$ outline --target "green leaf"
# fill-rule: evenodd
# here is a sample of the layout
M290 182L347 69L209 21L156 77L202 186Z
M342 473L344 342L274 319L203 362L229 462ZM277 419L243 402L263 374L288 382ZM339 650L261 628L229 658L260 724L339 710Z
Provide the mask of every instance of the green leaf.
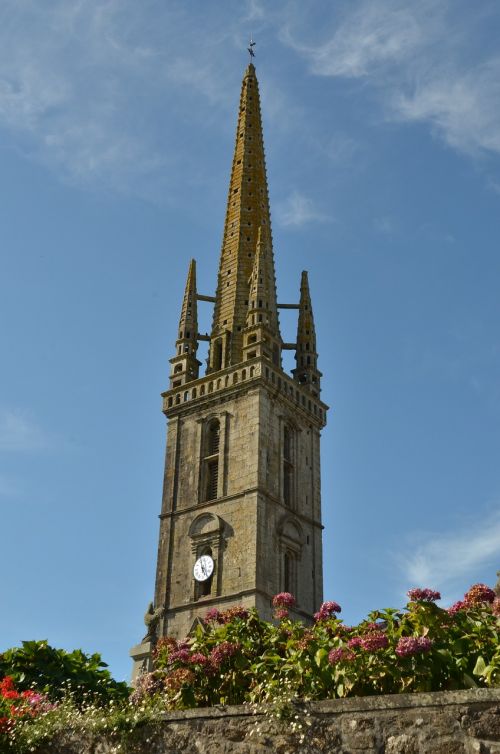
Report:
M482 676L484 676L486 668L486 664L484 660L481 656L479 656L476 662L475 666L473 670L473 675Z
M314 658L316 665L320 668L323 663L324 659L328 656L328 651L324 648L319 648L316 653Z

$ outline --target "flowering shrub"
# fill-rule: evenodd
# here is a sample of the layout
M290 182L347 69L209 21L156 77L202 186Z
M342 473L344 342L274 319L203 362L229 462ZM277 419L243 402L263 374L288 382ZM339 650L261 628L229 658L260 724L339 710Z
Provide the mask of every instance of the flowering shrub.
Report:
M0 749L21 754L30 751L34 740L48 740L56 732L69 727L89 732L106 731L115 741L147 722L150 726L160 719L163 710L241 703L284 705L295 699L312 700L374 694L500 686L499 601L488 587L479 583L470 588L462 601L447 609L435 605L439 593L429 589L411 589L406 609L374 611L356 626L345 626L338 617L340 606L332 601L322 603L312 626L290 619L288 611L296 605L293 595L284 592L274 597L275 622L262 621L254 608L234 607L225 611L209 610L204 621L182 642L169 636L158 641L154 655L154 671L141 676L130 698L108 698L103 705L64 698L55 705L41 690L23 689L8 673L0 685ZM57 699L60 691L51 689L50 698ZM6 740L10 742L6 749L1 744Z
M206 705L268 702L277 699L285 686L297 697L308 700L380 693L392 693L500 685L499 606L488 587L475 584L466 594L463 600L447 610L435 605L441 594L431 589L412 588L408 593L409 602L405 610L375 611L357 626L346 626L339 621L340 605L332 601L324 602L314 617L314 623L311 627L290 619L289 610L295 606L295 598L287 592L276 595L272 602L276 624L262 621L255 610L233 608L227 611L209 610L204 621L184 643L169 639L160 642L157 652L152 696L160 696L167 707L171 709Z
M0 734L12 732L17 722L27 718L30 719L50 710L54 709L56 705L50 703L48 699L47 695L31 690L19 691L16 687L12 676L5 676L0 681Z

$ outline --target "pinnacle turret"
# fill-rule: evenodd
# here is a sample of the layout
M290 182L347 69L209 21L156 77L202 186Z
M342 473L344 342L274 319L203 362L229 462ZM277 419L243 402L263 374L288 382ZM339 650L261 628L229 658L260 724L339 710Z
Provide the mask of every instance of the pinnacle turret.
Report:
M254 66L250 62L244 74L242 85L234 154L232 166L220 262L209 357L209 370L214 371L243 361L243 330L246 324L249 295L249 282L254 266L259 230L265 239L266 277L269 290L269 319L273 321L279 338L271 228L258 84Z
M196 261L192 259L189 266L178 329L178 337L176 341L176 355L170 360L171 366L171 387L179 386L198 377L200 363L196 358L198 342L197 299L196 276Z
M278 336L279 332L274 273L272 262L272 251L268 239L266 226L258 228L256 249L253 269L249 281L249 289L247 319L247 326L261 322L274 334Z
M243 361L260 356L271 360L277 366L281 366L281 338L279 332L279 327L274 274L274 268L272 262L272 252L268 237L267 228L266 226L258 228L257 242L252 273L249 279L249 288L247 304L246 327L243 333Z
M315 395L319 397L321 373L317 370L317 361L316 338L313 314L307 272L303 271L301 277L300 300L295 359L297 364L293 372L294 379L304 386L308 386L310 391Z

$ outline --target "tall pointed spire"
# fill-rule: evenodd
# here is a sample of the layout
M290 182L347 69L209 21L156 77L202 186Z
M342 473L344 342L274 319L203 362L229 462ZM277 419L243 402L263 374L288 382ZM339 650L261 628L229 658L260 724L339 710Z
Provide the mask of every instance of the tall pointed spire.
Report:
M278 317L276 305L276 292L269 203L261 120L259 91L254 65L250 63L245 72L242 83L235 148L232 166L221 254L211 340L209 367L211 371L242 362L243 330L245 326L249 296L249 280L252 274L257 246L259 227L266 239L266 262L269 292L270 318L278 325Z
M198 342L197 299L196 276L196 261L192 259L189 266L179 323L178 336L176 343L176 355L170 360L171 366L171 387L176 387L198 377L200 363L196 358Z
M295 380L307 387L315 396L319 397L321 374L318 370L317 365L316 335L307 272L303 271L301 277L300 299L296 349L296 367L292 372Z

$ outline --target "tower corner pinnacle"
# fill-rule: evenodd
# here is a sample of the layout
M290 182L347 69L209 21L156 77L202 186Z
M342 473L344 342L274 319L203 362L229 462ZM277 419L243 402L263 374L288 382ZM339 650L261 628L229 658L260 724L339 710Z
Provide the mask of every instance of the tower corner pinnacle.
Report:
M198 378L200 362L196 358L198 346L197 290L196 279L196 259L191 259L189 265L178 328L178 337L176 341L176 353L170 361L171 366L170 381L170 388L177 387Z
M308 272L304 270L301 274L300 297L295 359L296 367L292 372L294 379L309 390L315 397L319 397L321 372L319 372L317 365L318 354L317 352L315 326L309 287Z

